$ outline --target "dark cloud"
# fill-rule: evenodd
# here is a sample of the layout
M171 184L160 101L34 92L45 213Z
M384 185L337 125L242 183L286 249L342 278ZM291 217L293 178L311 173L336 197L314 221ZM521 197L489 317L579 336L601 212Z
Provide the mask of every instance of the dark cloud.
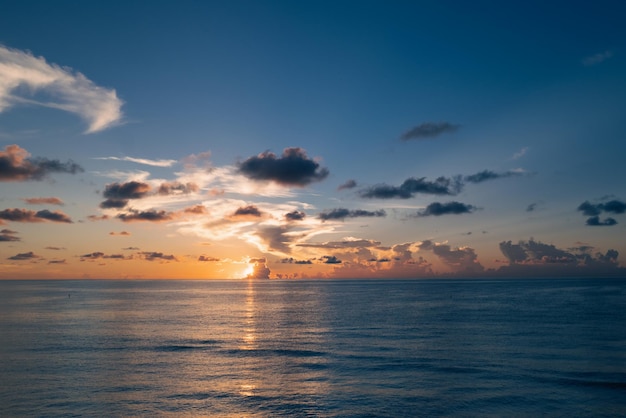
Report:
M64 250L66 249L63 247L62 247L49 246L45 247L45 249L57 251Z
M115 217L125 222L134 222L139 221L158 222L167 221L173 219L173 215L169 212L161 210L159 211L151 209L152 210L142 211L132 210L127 213L120 213Z
M537 207L537 203L531 203L533 204L529 204L526 209L526 212L531 212L535 211L536 207Z
M107 199L100 203L99 207L103 209L111 209L109 208L119 209L123 208L127 205L129 201L126 199L120 199L110 198L112 199Z
M158 189L158 194L163 195L183 194L187 194L194 193L199 191L199 186L196 184L191 182L185 183L178 182L165 182L160 185Z
M378 241L362 239L356 239L354 240L333 241L321 243L312 243L298 244L299 247L324 248L331 249L362 248L374 247L378 247L381 243Z
M112 231L113 232L109 232L109 235L116 236L130 236L131 234L129 232L125 231L116 232Z
M254 264L253 271L245 278L250 279L269 279L271 271L266 264L266 259L263 258L259 259L251 259L249 263Z
M448 178L442 176L438 178L433 182L425 180L425 178L410 178L406 180L399 186L392 186L384 184L377 185L361 190L358 194L364 198L376 198L380 199L399 198L405 199L412 198L416 193L439 195L454 195L460 192L463 186L460 177Z
M357 186L357 182L355 180L351 179L349 180L348 180L344 183L339 186L338 186L337 190L341 191L342 190L355 188Z
M549 244L544 244L538 241L531 239L528 241L519 241L518 244L514 244L510 241L504 241L499 244L500 249L503 255L507 258L510 263L525 263L530 262L553 263L576 263L576 256L566 251L559 249L553 245Z
M221 260L218 258L201 255L200 257L199 255L198 261L203 262L217 262Z
M262 228L257 231L257 234L269 248L270 250L279 251L286 254L291 252L289 245L293 238L287 234L291 228L287 226L270 226Z
M54 222L72 223L72 220L65 214L59 211L54 211L54 212L44 209L45 210L38 211L35 216L39 218Z
M248 178L255 180L260 180L273 181L282 185L303 187L313 182L322 180L328 176L329 172L327 168L321 168L319 163L307 157L306 152L300 148L286 148L281 157L277 157L274 153L267 151L257 156L251 157L239 164L239 171Z
M40 258L40 257L36 255L31 251L32 252L23 253L19 253L14 256L9 257L6 259L11 260L20 261Z
M20 241L20 237L14 236L19 232L11 230L7 229L3 229L1 230L0 231L0 242L11 242Z
M603 220L599 220L599 216L592 216L594 217L589 217L586 222L586 225L591 226L612 226L617 224L618 222L613 218L609 217Z
M566 250L560 249L550 244L545 244L531 239L527 241L520 241L516 244L506 241L500 243L500 249L510 264L502 267L496 271L499 276L551 277L576 277L585 276L626 277L626 269L620 268L617 260L619 253L611 248L604 253L591 254L592 247L584 245Z
M115 199L139 199L146 196L151 191L150 184L134 181L123 183L113 183L106 185L103 194L104 198Z
M12 208L14 209L7 209L0 211L0 220L4 220L18 222L30 222L30 223L46 221L68 223L72 223L72 220L65 214L59 211L55 211L43 210L35 212L35 211L24 209Z
M252 205L249 205L244 207L240 207L234 212L234 216L244 216L261 217L262 215L261 211L256 206Z
M66 260L64 259L60 260L50 260L49 259L48 264L66 264Z
M108 255L102 252L91 252L93 253L89 253L78 256L80 257L81 261L91 260L106 259L121 259L123 260L130 259L121 254L112 254Z
M452 133L458 130L461 125L453 124L446 122L426 122L412 128L401 136L402 141L414 140L418 140L432 138L439 136L445 133Z
M623 214L626 210L626 203L616 199L603 203L593 204L588 201L583 202L578 206L577 210L582 212L584 215L589 217L586 222L586 225L591 226L612 226L618 223L614 218L609 217L601 221L599 217L602 213Z
M38 198L27 198L21 199L28 204L35 205L41 205L46 204L57 205L61 206L65 204L63 202L61 199L54 197L42 197Z
M438 256L445 264L454 269L455 273L479 273L484 271L484 267L479 263L474 249L469 247L453 248L446 244L437 244L431 247L434 254Z
M478 184L476 183L481 183L485 181L497 179L523 175L523 173L516 171L509 171L502 173L498 173L493 171L487 170L482 171L472 175L468 175L464 177L465 181L468 182Z
M419 217L434 216L438 216L452 214L460 214L471 213L476 210L475 206L470 205L454 201L450 202L444 203L435 202L428 205L424 210L418 211L417 216Z
M51 173L66 173L73 174L84 171L82 167L70 160L64 163L57 160L52 160L44 158L37 158L31 159L29 153L24 149L15 144L6 146L4 151L0 151L0 181L13 181L42 180Z
M368 217L382 217L386 216L386 212L384 210L370 211L359 209L354 210L350 210L345 208L338 208L320 213L317 217L323 221L330 220L344 220L345 218Z
M312 264L312 261L310 260L299 260L289 257L291 258L285 258L280 260L280 263L285 264L291 264L304 265L308 265Z
M335 256L323 256L322 259L323 259L325 264L340 264L343 262Z
M168 255L164 254L161 252L141 252L140 254L145 260L150 261L162 260L165 261L178 261L176 257L173 255Z
M289 221L299 221L304 219L306 215L304 212L295 210L295 211L290 212L285 214L285 218Z

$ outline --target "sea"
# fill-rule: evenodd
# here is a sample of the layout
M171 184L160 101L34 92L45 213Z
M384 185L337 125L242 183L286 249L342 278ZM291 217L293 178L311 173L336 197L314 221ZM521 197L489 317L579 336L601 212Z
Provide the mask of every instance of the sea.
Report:
M539 416L614 417L626 415L626 280L605 279L321 280L86 280L0 281L0 417L129 417L138 416L281 417L342 417Z

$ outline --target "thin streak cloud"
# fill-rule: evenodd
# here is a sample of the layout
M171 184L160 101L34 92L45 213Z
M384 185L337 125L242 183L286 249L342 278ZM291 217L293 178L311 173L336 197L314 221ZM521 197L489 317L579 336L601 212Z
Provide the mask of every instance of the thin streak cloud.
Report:
M150 166L161 167L170 167L178 161L171 159L166 159L154 160L142 158L136 158L127 156L123 157L117 157L111 156L109 157L95 157L92 159L99 160L103 160L126 161Z
M123 117L121 109L123 102L118 98L115 90L101 87L97 85L82 74L69 68L49 63L42 57L36 57L29 52L12 49L0 45L0 103L0 112L4 112L10 108L19 104L33 104L63 110L76 114L87 122L88 127L85 133L93 133L107 129L119 123ZM33 95L39 92L45 93L53 101L43 102L20 94L29 93Z

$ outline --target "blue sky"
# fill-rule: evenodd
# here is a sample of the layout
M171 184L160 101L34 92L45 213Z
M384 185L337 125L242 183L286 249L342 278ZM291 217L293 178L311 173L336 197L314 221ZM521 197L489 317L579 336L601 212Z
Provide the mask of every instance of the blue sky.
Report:
M1 227L0 260L4 277L246 277L414 277L448 275L624 275L625 176L626 88L625 31L621 20L626 8L620 1L582 2L323 2L234 1L222 2L22 2L8 2L0 18L0 149ZM63 213L67 222L46 214Z

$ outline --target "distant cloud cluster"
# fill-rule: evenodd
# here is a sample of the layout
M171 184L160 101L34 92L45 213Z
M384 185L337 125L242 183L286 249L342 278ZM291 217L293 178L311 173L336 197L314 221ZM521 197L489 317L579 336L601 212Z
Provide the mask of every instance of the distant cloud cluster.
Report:
M70 160L64 163L58 160L52 160L45 158L30 158L30 153L16 144L5 146L4 151L0 151L0 181L15 181L42 180L52 173L65 173L74 174L84 171L82 167Z
M425 177L419 178L410 178L406 180L399 186L392 186L384 184L377 185L361 190L359 195L364 198L369 198L388 199L395 198L408 199L413 197L418 193L438 195L453 195L458 193L462 187L461 178L447 178L442 176L433 181L426 180Z
M320 181L326 178L329 173L328 169L321 167L319 163L309 158L304 149L295 147L297 148L286 148L283 152L282 156L278 157L273 153L268 151L258 155L249 158L240 163L238 168L239 172L248 178L253 180L272 181L282 185L303 187L313 182Z
M491 180L516 176L520 176L524 174L523 172L519 171L510 171L499 173L489 170L484 170L472 175L465 176L464 179L466 182L478 184L486 181Z
M0 231L0 242L11 242L20 241L20 238L15 235L19 233L18 232L13 230L7 229L3 229L1 230Z
M626 212L626 203L616 199L603 203L592 204L588 201L583 202L578 206L577 210L582 212L584 216L589 216L585 224L589 226L612 226L618 223L614 218L608 217L603 220L601 220L599 216L603 213L622 214Z
M454 124L447 122L426 122L412 128L401 136L402 141L427 139L436 137L446 133L451 133L456 132L461 125Z
M62 212L58 211L51 211L46 209L38 211L34 211L26 209L14 208L10 209L5 209L0 211L0 220L16 222L33 223L45 221L67 223L73 223L70 217Z
M466 204L455 201L444 203L435 202L428 205L424 210L418 211L417 216L419 217L434 216L438 216L452 214L460 214L471 213L476 210L476 207L471 205Z
M62 110L76 114L86 121L88 125L87 133L92 133L100 131L119 123L122 117L122 102L117 96L116 91L98 86L82 74L68 68L49 63L42 57L35 57L31 53L5 47L0 45L0 108L0 112L21 104L38 105ZM37 99L35 93L43 92L51 100L45 102Z
M351 210L344 208L337 208L335 209L329 210L318 214L318 218L323 221L332 220L343 220L347 218L368 217L382 217L386 216L386 212L383 210L370 211L361 209Z

